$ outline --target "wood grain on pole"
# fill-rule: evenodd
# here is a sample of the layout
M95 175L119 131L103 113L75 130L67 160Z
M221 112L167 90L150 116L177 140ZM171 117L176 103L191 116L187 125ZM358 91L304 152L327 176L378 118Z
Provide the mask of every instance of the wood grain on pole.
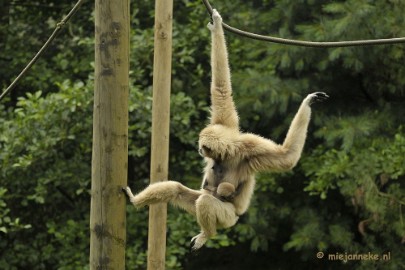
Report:
M150 175L151 183L167 180L168 176L169 142L170 102L172 47L172 32L173 0L156 0L155 5L155 23L154 46L154 61L153 84L153 98L151 156L151 170ZM166 233L167 204L150 205L149 216L148 262L147 270L161 270L165 269Z
M120 188L127 185L128 149L128 119L129 71L129 0L113 0L107 1L95 0L95 80L93 126L92 186L91 191L90 236L90 269L108 269L125 270L126 219L125 215L126 199Z

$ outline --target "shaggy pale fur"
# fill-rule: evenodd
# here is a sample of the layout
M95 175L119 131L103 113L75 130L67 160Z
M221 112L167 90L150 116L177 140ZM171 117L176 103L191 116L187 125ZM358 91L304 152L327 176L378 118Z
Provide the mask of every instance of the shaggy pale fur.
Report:
M221 198L221 197L225 199L229 198L232 199L229 197L233 196L236 190L235 191L235 186L232 184L227 182L223 182L219 184L216 191L219 197Z
M308 95L303 101L292 122L283 144L279 145L270 140L254 134L239 132L239 119L232 96L231 78L221 17L215 9L212 15L213 23L207 26L211 30L212 42L211 62L212 68L211 99L212 104L210 124L201 131L199 141L199 150L205 161L203 184L200 190L192 190L175 181L166 181L153 184L134 196L128 186L125 190L131 201L137 208L159 202L169 202L196 216L197 221L201 228L201 233L191 239L194 243L193 249L197 249L204 245L207 240L216 233L216 228L227 228L233 226L237 221L239 216L246 212L249 206L254 189L255 183L254 174L260 171L282 171L289 170L295 166L299 159L304 145L311 112L310 105L313 101L327 98L326 94L318 92Z

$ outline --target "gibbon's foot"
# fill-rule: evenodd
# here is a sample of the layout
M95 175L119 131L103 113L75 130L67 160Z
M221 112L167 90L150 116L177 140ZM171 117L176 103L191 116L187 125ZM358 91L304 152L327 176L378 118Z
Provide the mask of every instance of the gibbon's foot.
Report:
M122 189L125 193L129 199L131 203L134 203L135 202L135 198L130 188L128 187L123 187Z
M212 20L213 22L208 23L207 27L212 31L214 31L217 27L222 25L222 18L221 16L216 9L213 9L212 18Z
M321 102L329 98L329 97L326 93L322 92L314 92L316 93L309 94L306 98L308 105L312 105L315 102Z
M195 242L194 243L193 248L191 249L195 251L199 249L207 242L208 238L205 234L206 233L202 232L201 233L197 235L192 238L191 243Z

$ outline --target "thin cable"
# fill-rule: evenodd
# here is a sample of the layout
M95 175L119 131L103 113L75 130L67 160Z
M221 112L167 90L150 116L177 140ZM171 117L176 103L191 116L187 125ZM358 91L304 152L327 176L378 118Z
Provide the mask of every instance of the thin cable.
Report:
M399 43L405 43L405 37L397 38L382 39L362 40L345 41L331 42L323 42L303 41L288 39L281 38L277 37L267 36L257 34L241 30L223 23L222 23L225 30L234 33L238 35L257 40L289 45L309 47L327 48L338 47L362 46L396 44ZM212 8L208 0L202 0L204 4L210 15L212 15Z
M86 0L78 0L78 1L75 5L66 16L66 17L56 24L56 27L51 35L38 52L21 72L0 96L0 101L10 92L12 91L18 82L28 71L42 55L44 53L56 36L65 25L76 12L79 9L80 5Z

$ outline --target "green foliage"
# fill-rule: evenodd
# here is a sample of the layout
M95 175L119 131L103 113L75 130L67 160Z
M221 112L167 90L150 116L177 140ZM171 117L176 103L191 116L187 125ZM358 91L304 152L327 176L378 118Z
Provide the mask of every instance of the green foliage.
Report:
M315 104L305 149L300 162L293 172L281 174L262 174L257 177L256 192L249 211L233 228L220 231L200 253L191 254L189 240L200 231L194 217L169 207L167 238L167 269L178 269L193 263L202 269L238 269L245 265L263 266L272 260L272 267L280 269L401 269L405 267L404 251L405 227L404 223L405 195L405 138L403 118L405 114L405 57L403 45L321 49L305 48L265 43L227 34L235 100L240 113L242 128L282 142L289 124L301 101L307 93L322 90L332 97L323 104ZM0 108L0 269L88 269L88 232L92 126L93 38L92 3L84 4L48 52L34 67ZM383 1L353 0L331 1L318 0L304 1L226 1L213 2L228 23L245 30L288 38L318 41L334 41L405 36L404 1ZM170 148L170 177L194 188L200 187L202 162L197 152L198 131L206 124L209 111L209 32L205 26L210 19L200 1L181 0L174 3L173 53ZM129 184L136 191L146 186L149 180L150 130L151 126L154 1L137 1L131 4L131 80L129 118ZM31 1L29 5L19 1L0 10L0 64L4 67L0 76L0 86L5 87L39 48L72 3L65 1L45 1ZM127 269L145 269L147 246L147 210L127 207ZM358 261L341 262L315 259L317 251L328 253L392 253L389 262ZM209 254L213 260L204 268L204 254Z
M10 214L10 210L7 206L6 202L4 200L7 189L3 188L0 188L0 233L2 233L6 234L10 232L17 231L23 229L27 229L31 228L31 225L27 224L27 225L20 224L20 218L16 218L12 219L9 215Z
M1 136L0 140L1 186L5 186L9 190L5 197L9 210L9 216L13 219L20 219L25 226L6 233L8 241L1 244L2 257L0 263L6 270L8 265L16 267L29 267L36 264L39 268L54 264L58 261L61 267L69 265L73 267L83 265L83 261L87 256L82 253L77 253L74 249L64 250L65 245L86 249L87 234L83 229L87 224L88 208L86 204L90 177L89 172L91 142L87 139L91 134L91 119L84 117L91 113L91 105L92 83L85 85L81 82L73 83L66 81L57 85L61 91L44 97L40 91L33 94L27 94L27 98L20 98L15 109L9 114L0 129ZM25 243L27 235L35 234L35 241L27 248ZM15 253L25 257L25 261L15 255ZM35 255L39 251L41 256ZM75 211L78 206L80 211ZM55 215L51 213L60 213Z

